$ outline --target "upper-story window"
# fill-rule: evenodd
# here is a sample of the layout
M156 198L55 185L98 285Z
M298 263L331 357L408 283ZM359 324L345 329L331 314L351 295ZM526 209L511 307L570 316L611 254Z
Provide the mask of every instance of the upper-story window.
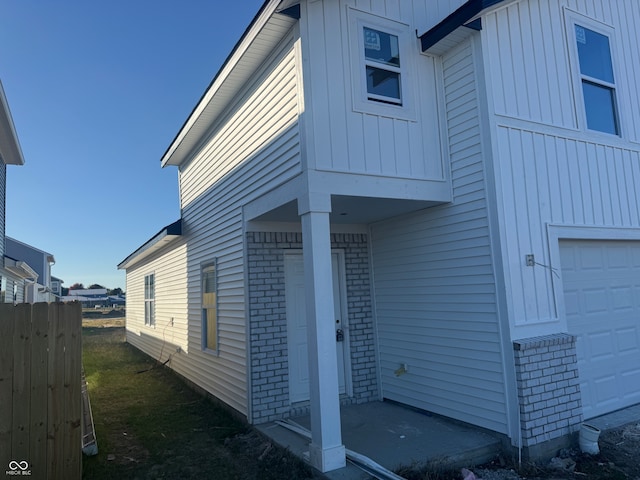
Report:
M349 30L352 60L351 62L353 109L359 112L410 120L415 120L415 107L410 83L412 75L411 33L408 25L353 9L349 9Z
M620 123L618 113L615 77L610 38L613 32L602 25L596 24L580 17L571 18L570 24L573 31L575 50L584 110L584 117L587 129L620 136Z
M399 44L398 36L364 26L363 30L364 50L368 99L383 102L402 105L401 70Z

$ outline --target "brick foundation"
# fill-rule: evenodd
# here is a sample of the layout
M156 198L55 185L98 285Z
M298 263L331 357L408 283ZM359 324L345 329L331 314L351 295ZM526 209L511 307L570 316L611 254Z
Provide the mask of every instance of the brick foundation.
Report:
M566 334L558 334L515 341L513 345L514 349L517 385L520 409L520 425L522 437L522 445L533 457L544 455L544 444L548 444L551 448L555 448L564 440L568 443L571 434L577 431L582 420L582 413L576 350L576 337Z

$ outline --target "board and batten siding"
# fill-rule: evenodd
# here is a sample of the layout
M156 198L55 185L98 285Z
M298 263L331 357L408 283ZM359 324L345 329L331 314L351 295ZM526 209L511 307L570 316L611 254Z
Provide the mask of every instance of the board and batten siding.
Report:
M549 240L549 225L605 227L615 236L615 228L640 228L640 104L636 101L640 96L640 49L640 34L634 23L640 16L640 4L634 0L569 0L563 1L531 0L514 3L483 18L483 45L489 90L489 108L493 110L494 170L508 308L512 338L524 338L555 333L567 329L557 296L562 290L556 285L560 280L560 265L552 264ZM583 97L573 94L574 82L570 51L572 32L566 32L565 16L574 13L612 27L611 47L616 77L616 89L622 132L621 137L582 130L578 121L581 115L577 103ZM534 254L536 267L525 266L525 254Z
M186 243L182 240L178 240L165 249L145 259L134 266L127 269L126 284L127 299L126 310L126 337L128 342L163 363L169 355L173 355L170 367L175 368L179 355L175 355L178 346L184 353L188 353L186 314L187 310L186 273ZM145 325L145 305L144 298L145 276L154 273L155 287L155 326Z
M188 280L188 339L189 353L176 366L177 371L241 413L248 416L247 381L247 365L244 244L242 209L243 205L301 173L298 123L299 107L298 94L299 49L292 31L282 43L238 101L215 128L192 160L180 167L180 184L183 230L188 242L187 258ZM201 267L215 260L217 264L219 351L214 353L202 349L201 291Z
M640 4L635 0L567 0L563 1L531 0L513 3L484 17L483 23L487 55L487 69L490 73L493 93L493 102L496 114L569 129L578 129L576 98L581 99L581 93L573 96L574 82L569 53L572 33L566 34L565 13L574 12L614 28L612 43L614 67L616 75L616 93L622 111L621 120L624 130L632 141L640 142L640 104L636 101L640 96L640 49L637 48L640 40L636 23L640 15Z
M419 50L414 31L425 32L463 4L465 0L343 0L339 2L308 2L302 4L308 14L302 16L301 30L307 50L309 69L305 79L305 90L312 108L308 110L314 130L308 145L309 167L319 170L353 173L364 175L443 181L447 179L449 171L443 161L441 114L434 93L438 87L438 74L437 58L418 54ZM408 91L403 93L420 107L415 109L415 118L405 119L373 111L364 113L353 108L352 82L360 82L359 58L353 58L352 45L360 32L351 32L350 16L354 12L389 19L406 27L411 37L411 49L401 52L401 63L409 69L402 73L408 77Z
M451 204L426 209L419 212L373 225L371 229L372 258L382 390L383 397L504 433L508 431L504 369L496 303L496 290L492 261L473 53L470 41L466 41L442 57L446 116L454 199ZM394 373L403 364L408 365L408 373L398 376Z

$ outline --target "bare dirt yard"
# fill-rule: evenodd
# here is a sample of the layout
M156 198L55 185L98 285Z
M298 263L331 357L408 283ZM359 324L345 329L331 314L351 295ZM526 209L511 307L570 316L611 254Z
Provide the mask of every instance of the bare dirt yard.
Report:
M438 470L433 468L420 471L401 471L397 472L409 480L579 480L640 480L640 421L602 432L598 442L600 453L596 455L589 455L581 452L578 448L561 451L558 456L547 463L531 463L523 462L520 466L515 460L508 460L501 457L497 458L491 463L462 471Z

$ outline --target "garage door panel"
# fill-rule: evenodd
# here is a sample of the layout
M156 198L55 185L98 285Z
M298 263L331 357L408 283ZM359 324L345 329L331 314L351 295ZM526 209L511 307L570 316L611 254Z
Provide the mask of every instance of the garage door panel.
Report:
M624 356L625 354L634 355L640 350L639 332L640 330L636 327L626 328L616 330L618 350L620 354Z
M584 418L590 418L640 402L640 242L626 241L562 241L560 245L566 318L569 332L577 336L577 356L581 387Z
M602 314L607 312L607 291L603 289L585 289L583 297L584 299L585 310L584 313L588 315L598 314Z

